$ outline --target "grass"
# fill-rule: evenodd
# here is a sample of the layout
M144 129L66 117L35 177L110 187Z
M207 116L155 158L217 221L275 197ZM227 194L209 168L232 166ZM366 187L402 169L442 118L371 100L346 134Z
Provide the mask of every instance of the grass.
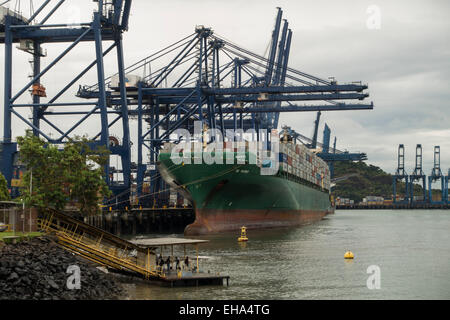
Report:
M40 236L43 234L39 232L24 233L20 232L16 232L15 236L17 236L21 238L21 240L24 238L31 238L35 237ZM0 232L0 241L3 241L3 238L7 237L14 236L14 232Z

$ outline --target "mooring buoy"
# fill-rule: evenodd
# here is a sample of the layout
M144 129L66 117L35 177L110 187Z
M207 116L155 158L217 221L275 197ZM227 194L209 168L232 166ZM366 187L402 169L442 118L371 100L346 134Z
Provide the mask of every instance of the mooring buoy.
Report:
M345 259L354 259L354 255L351 251L347 251L344 256Z
M242 227L241 228L241 235L238 239L238 242L244 242L248 241L248 238L246 234L246 229L248 229L244 226Z

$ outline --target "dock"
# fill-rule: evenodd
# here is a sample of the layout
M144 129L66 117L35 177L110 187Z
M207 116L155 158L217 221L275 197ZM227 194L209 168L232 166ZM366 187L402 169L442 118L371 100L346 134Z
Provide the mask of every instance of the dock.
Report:
M162 271L165 276L157 281L161 284L173 287L178 286L191 286L214 285L224 285L224 280L226 281L226 285L229 286L229 276L200 271L199 258L198 254L199 250L198 246L209 242L209 240L190 239L182 238L154 238L150 239L139 239L130 241L131 243L140 247L146 250L150 250L154 252L159 250L162 255L164 248L169 247L170 249L170 257L174 258L174 246L183 246L184 252L183 262L186 255L186 246L191 245L195 246L196 252L196 256L194 268L187 269L183 265L178 273L176 270Z
M195 286L212 285L216 285L223 286L226 280L226 286L229 286L229 281L230 277L228 276L215 275L206 273L202 273L196 274L195 273L191 275L186 275L179 278L175 275L168 275L162 282L163 284L168 285L172 287L187 286Z
M420 203L416 203L412 204L408 203L400 203L396 204L385 204L369 205L351 204L337 205L335 210L386 210L415 209L429 210L433 209L435 210L450 209L450 204L440 204Z
M166 285L171 287L180 286L223 285L225 279L228 286L229 276L218 273L202 272L199 261L199 245L209 242L208 240L177 238L138 239L132 241L128 241L88 224L73 218L61 212L50 210L39 222L40 228L46 233L56 236L59 244L65 249L108 269L115 272L127 274L144 279L152 283ZM184 255L179 254L179 264L175 265L174 246L182 246L184 250ZM187 256L186 246L195 246L196 255L195 260ZM170 254L165 251L166 247L170 248ZM168 257L170 262L166 263Z
M195 218L195 213L192 207L183 208L177 207L170 207L166 208L131 208L129 211L124 209L120 210L104 211L101 215L93 216L86 218L85 222L91 225L99 228L116 235L116 236L129 235L133 236L138 234L161 233L182 233L186 226L194 222ZM78 215L77 210L70 214ZM78 219L84 219L80 215Z

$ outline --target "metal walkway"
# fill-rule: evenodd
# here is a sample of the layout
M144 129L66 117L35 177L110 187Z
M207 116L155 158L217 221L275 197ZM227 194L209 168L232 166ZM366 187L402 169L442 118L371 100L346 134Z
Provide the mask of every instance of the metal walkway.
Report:
M120 271L124 271L129 272L147 279L164 280L167 276L156 268L156 261L154 252L149 248L143 248L136 245L97 228L70 217L62 213L55 211L49 211L39 222L40 228L47 233L56 235L58 239L58 243L68 250L100 265Z

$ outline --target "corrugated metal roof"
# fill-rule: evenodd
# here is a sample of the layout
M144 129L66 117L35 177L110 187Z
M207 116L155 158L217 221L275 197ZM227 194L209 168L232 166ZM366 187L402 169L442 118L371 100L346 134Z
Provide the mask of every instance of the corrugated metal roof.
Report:
M209 240L190 239L180 238L154 238L150 239L141 239L129 241L132 243L139 246L150 247L155 247L169 245L178 245L195 244L199 244L209 242Z

